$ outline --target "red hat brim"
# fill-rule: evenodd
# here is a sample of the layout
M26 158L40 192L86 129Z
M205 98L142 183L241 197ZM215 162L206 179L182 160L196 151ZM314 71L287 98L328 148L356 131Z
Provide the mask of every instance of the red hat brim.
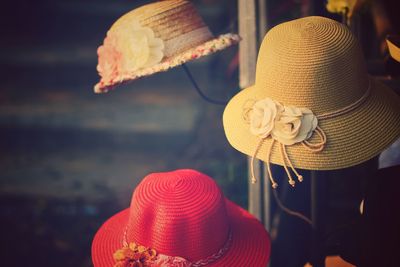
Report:
M232 202L226 199L226 205L230 222L232 229L232 243L228 251L219 259L215 262L209 265L210 267L223 266L229 266L231 267L238 266L266 267L270 256L270 239L268 234L263 225L254 217L248 212ZM114 215L104 223L95 235L92 245L92 260L95 267L110 267L114 266L115 262L113 258L113 253L118 249L122 247L123 234L128 221L129 213L129 208ZM213 237L209 237L211 243ZM180 256L178 255L169 255L172 256Z

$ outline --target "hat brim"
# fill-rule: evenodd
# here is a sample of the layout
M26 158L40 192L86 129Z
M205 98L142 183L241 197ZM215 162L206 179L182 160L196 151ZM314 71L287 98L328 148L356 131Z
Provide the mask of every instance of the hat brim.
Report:
M226 199L226 205L231 226L232 234L232 243L226 253L219 259L208 266L258 266L263 267L267 265L270 255L270 239L268 234L261 223L248 212L232 202ZM92 243L92 260L95 267L110 267L114 265L113 253L118 249L122 247L123 233L127 224L129 215L129 208L118 213L106 221L97 232ZM180 256L178 255L169 255L172 256ZM209 237L211 242L212 237Z
M394 91L375 79L371 77L371 92L367 99L357 108L349 112L330 119L319 120L318 124L327 136L327 144L321 152L311 152L299 143L285 147L290 159L296 168L315 170L334 170L354 166L375 157L400 137L400 98ZM260 138L250 133L250 127L243 118L243 108L248 100L259 100L266 97L264 90L255 85L241 91L231 99L225 109L223 116L223 123L226 136L231 145L239 151L250 156L253 155ZM267 162L267 148L271 142L272 138L265 138L255 157ZM283 165L283 161L277 145L275 144L271 153L270 162L279 165ZM318 141L314 135L311 140Z
M389 52L392 58L399 62L400 62L400 37L398 36L393 36L389 35L386 40Z
M240 37L236 34L229 33L221 35L195 47L187 50L171 57L164 59L159 63L151 67L141 69L133 72L120 75L114 80L108 83L100 82L95 85L94 89L95 93L105 93L111 90L118 85L132 81L147 76L160 72L166 71L172 68L183 64L189 61L200 58L224 49L236 44L240 41Z

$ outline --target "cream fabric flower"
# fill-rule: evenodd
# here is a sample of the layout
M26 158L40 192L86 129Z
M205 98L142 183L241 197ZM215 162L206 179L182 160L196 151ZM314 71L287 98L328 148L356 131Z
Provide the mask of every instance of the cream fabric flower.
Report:
M252 110L249 115L250 123L250 129L251 133L258 136L262 138L266 138L270 134L274 127L274 122L278 112L284 108L280 104L276 102L269 98L264 99L260 100L255 103Z
M301 142L311 137L312 133L316 129L318 122L316 116L312 112L312 111L306 108L299 108L291 106L285 106L283 111L278 115L275 122L275 126L271 133L272 137L276 140L285 145L291 145L296 143Z
M163 52L164 48L164 43L162 39L155 37L154 33L150 28L141 26L138 21L131 22L119 25L118 28L114 28L111 34L115 35L118 39L116 46L118 51L122 54L119 66L120 73L132 72L142 68L150 67L160 62L164 56Z

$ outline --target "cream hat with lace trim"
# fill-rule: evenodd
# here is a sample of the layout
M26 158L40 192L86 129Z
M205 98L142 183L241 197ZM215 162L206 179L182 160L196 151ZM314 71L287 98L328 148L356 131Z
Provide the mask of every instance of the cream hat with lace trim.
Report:
M175 67L187 62L213 53L238 43L240 39L238 35L229 33L214 37L207 26L197 12L194 6L190 1L182 0L166 0L148 4L135 9L124 15L115 22L107 33L104 42L98 49L98 62L97 69L101 78L94 88L96 93L103 93L113 89L116 85L130 81Z
M269 170L269 162L284 166L291 185L295 184L292 173L301 181L301 174L295 169L328 170L344 168L359 164L376 156L400 136L400 98L392 90L368 75L362 52L357 40L346 26L327 18L314 16L299 19L280 24L270 30L265 37L260 48L258 57L255 84L234 96L226 107L223 116L223 122L227 139L234 148L248 155L266 162ZM273 188L278 185L270 172Z

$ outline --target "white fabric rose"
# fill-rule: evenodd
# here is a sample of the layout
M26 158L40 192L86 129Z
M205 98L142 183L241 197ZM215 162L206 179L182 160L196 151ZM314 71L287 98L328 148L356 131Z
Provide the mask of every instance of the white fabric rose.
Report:
M316 129L318 122L317 118L312 112L312 111L306 108L299 108L291 106L284 106L284 110L278 115L275 122L275 126L271 132L272 137L276 140L285 145L291 145L296 143L301 142L311 137L312 133Z
M283 107L278 103L269 98L264 99L260 100L255 103L252 110L249 115L250 123L250 129L251 133L260 137L261 138L266 138L270 134L274 127L274 122L277 114Z
M115 30L116 36L118 36L117 49L122 55L119 69L123 72L129 72L137 70L141 68L150 67L160 62L164 56L163 52L164 48L163 40L155 37L154 32L148 27L142 27L137 20L136 21L120 25Z

